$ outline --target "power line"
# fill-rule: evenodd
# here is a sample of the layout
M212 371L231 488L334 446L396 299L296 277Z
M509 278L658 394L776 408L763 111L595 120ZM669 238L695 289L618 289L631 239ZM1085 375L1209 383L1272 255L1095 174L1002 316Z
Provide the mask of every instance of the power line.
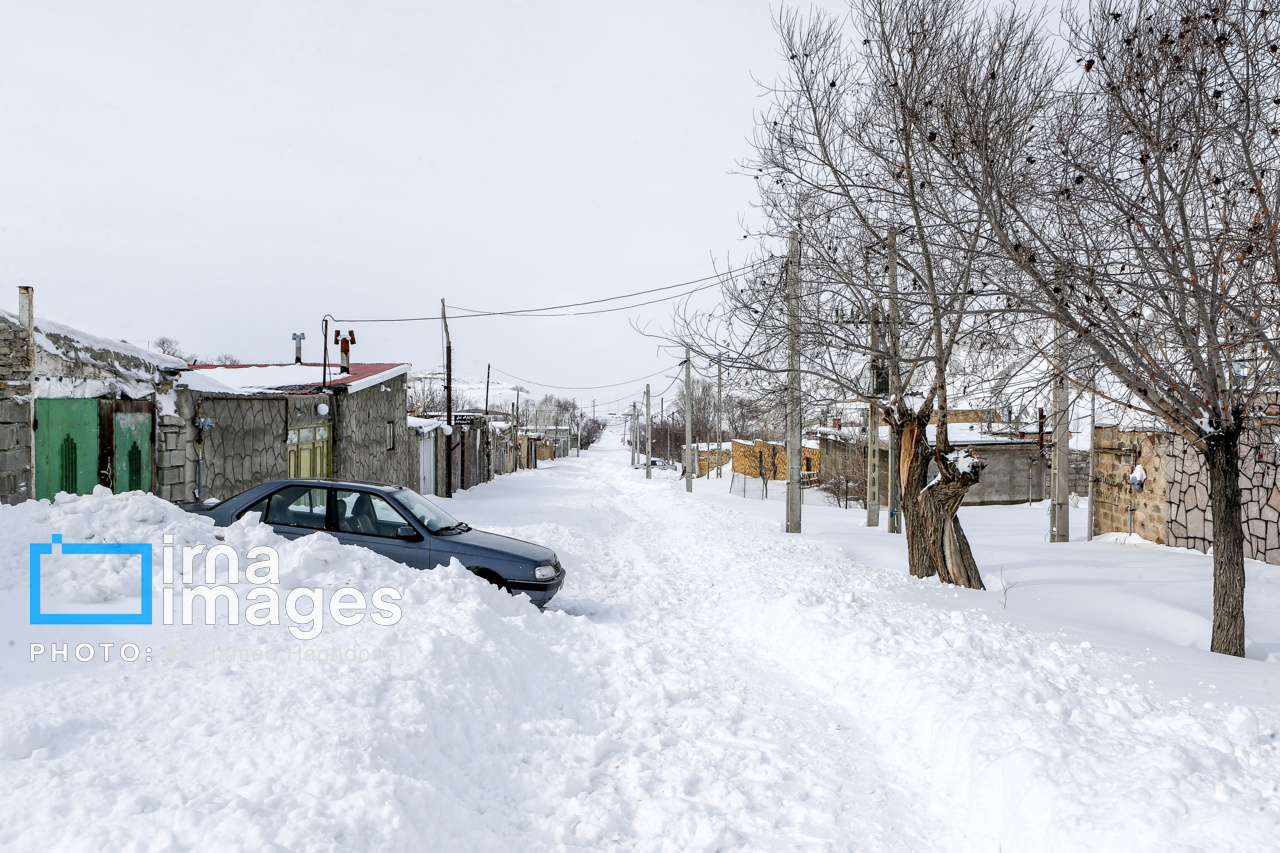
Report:
M672 369L673 365L662 369L651 374L622 382L597 386L561 386L552 384L536 382L519 377L497 368L493 368L493 371L521 382L541 387L562 390L596 390L619 387L648 379L663 373L667 369Z
M724 273L674 285L583 302L533 309L523 309L512 311L476 311L472 309L456 308L460 311L470 311L471 313L454 315L453 319L467 319L498 316L531 318L584 316L629 310L691 295L718 285L723 276L736 274L759 267L764 261ZM687 287L694 284L701 285L690 290L642 302L602 309L557 313L544 313L566 308L590 305L630 298L671 289ZM439 314L431 316L380 318L331 318L335 322L358 323L389 323L435 321L443 319Z
M709 281L716 283L723 277L720 273L682 283L588 301L531 309L523 309L507 311L485 311L454 306L456 310L466 311L475 316L504 316L528 314L592 305L685 287ZM767 262L763 260L734 270L728 271L722 275L730 275L756 268ZM697 288L689 292L693 293L705 288ZM678 298L677 295L665 298Z

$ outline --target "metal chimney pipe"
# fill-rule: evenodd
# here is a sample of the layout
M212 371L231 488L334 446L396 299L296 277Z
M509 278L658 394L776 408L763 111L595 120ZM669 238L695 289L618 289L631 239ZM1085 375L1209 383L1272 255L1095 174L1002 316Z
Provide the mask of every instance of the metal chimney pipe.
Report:
M292 338L295 343L295 364L301 364L303 360L302 357L302 341L306 338L305 333L300 332L298 333L293 333Z

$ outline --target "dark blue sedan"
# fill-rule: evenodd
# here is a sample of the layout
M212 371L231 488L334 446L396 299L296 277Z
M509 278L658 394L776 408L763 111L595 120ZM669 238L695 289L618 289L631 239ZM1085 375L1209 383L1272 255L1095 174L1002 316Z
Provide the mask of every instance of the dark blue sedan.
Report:
M293 479L270 481L212 506L184 504L187 509L212 518L218 526L229 526L248 512L255 512L278 533L290 539L325 530L344 544L359 545L414 568L429 569L456 559L478 576L514 594L525 594L542 609L561 588L565 574L553 550L535 544L471 528L412 490L392 485L328 479Z

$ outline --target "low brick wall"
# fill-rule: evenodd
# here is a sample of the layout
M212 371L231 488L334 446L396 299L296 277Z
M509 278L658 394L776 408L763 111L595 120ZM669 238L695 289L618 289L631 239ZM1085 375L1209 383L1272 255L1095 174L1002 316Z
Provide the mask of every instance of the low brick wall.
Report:
M1128 533L1129 527L1129 506L1133 506L1133 532L1148 540L1169 545L1168 512L1168 466L1169 436L1164 432L1123 430L1113 426L1095 428L1093 436L1095 458L1094 507L1094 535L1112 532ZM1126 482L1136 463L1142 463L1148 478L1141 491L1133 491Z
M764 441L758 439L753 442L734 440L732 444L733 472L760 479L762 463L766 475L772 480L785 481L787 477L787 457L785 444ZM818 473L820 464L820 453L818 448L802 447L802 471Z

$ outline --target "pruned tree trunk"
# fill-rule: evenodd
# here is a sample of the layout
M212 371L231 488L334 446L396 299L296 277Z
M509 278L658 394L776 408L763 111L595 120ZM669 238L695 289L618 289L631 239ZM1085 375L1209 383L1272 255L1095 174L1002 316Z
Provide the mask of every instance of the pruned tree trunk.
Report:
M975 589L985 589L971 551L956 514L968 490L975 480L970 474L961 474L956 478L948 480L942 479L926 487L919 495L919 516L923 534L928 543L927 556L941 581Z
M900 450L900 493L899 506L907 542L909 570L912 576L924 578L937 574L937 564L929 555L930 541L925 527L922 523L919 497L927 482L929 462L931 454L923 426L918 420L910 420L903 425L898 435L898 444ZM927 424L928 415L923 419Z
M1245 586L1244 545L1239 477L1239 427L1229 431L1206 436L1203 454L1209 474L1211 504L1213 515L1213 536L1214 598L1211 652L1244 657L1245 650L1244 590Z

